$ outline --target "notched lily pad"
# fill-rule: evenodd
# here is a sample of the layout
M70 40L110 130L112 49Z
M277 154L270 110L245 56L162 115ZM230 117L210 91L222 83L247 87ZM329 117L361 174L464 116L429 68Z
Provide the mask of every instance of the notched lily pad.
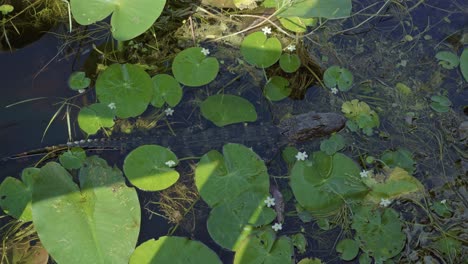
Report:
M281 55L282 51L282 47L280 42L276 37L269 38L262 32L255 32L245 37L242 43L240 49L242 54L247 62L258 67L262 68L266 68L272 65L277 62Z
M283 99L289 96L292 90L289 86L289 81L286 79L280 76L274 76L270 78L270 79L266 84L264 88L264 93L267 98L272 101L278 101Z
M63 167L67 169L77 169L81 168L86 158L86 153L83 149L78 147L75 147L65 152L59 156L59 160Z
M81 129L85 132L90 135L97 133L98 130L102 128L108 128L114 126L114 111L109 106L102 103L97 103L88 106L81 109L78 115L78 123Z
M220 127L231 124L235 123L246 122L254 122L257 118L257 114L253 105L247 100L239 96L231 95L220 94L218 95L214 95L209 97L202 102L200 106L202 114L205 118L211 121L216 125Z
M331 89L337 87L339 90L344 92L349 90L351 87L353 83L353 78L354 80L353 74L348 70L344 68L337 66L331 66L324 72L323 79L326 86Z
M149 191L156 191L165 189L176 183L179 178L179 173L172 168L179 162L175 154L167 148L157 145L144 145L135 149L127 155L124 161L123 169L125 174L131 183L142 190Z
M459 64L460 62L458 57L455 53L447 51L440 51L442 52L438 52L435 57L439 60L439 65L446 69L452 69L456 68Z
M219 64L217 59L213 57L208 57L202 53L202 48L198 47L193 47L184 50L178 53L174 59L172 67L172 71L174 76L176 80L183 84L187 86L195 87L205 85L209 83L215 79L219 71Z
M68 82L69 87L73 90L78 90L87 88L90 85L91 81L88 77L87 79L85 72L77 71L78 72L73 72L70 76Z
M175 107L179 103L182 98L182 89L179 83L171 76L167 74L159 74L152 77L153 87L153 97L151 101L152 105L159 108L163 106L165 102L171 107Z
M282 70L288 73L292 73L298 70L301 64L301 62L299 56L296 54L282 54L279 61L280 66Z
M5 213L17 219L24 221L32 221L32 209L31 205L33 181L33 177L38 174L40 170L36 168L27 168L23 170L21 177L21 181L15 178L11 177L6 177L2 182L0 186L0 206Z

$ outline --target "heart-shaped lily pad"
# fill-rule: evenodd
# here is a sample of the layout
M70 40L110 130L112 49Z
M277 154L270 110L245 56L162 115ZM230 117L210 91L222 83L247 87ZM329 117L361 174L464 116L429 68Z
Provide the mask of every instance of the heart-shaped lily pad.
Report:
M447 51L440 51L442 52L438 52L435 57L439 60L439 65L446 69L452 69L456 68L459 64L460 62L458 57L455 53Z
M298 70L301 64L301 62L299 56L296 54L282 54L279 61L280 66L282 70L288 73L290 73L294 72Z
M241 97L232 95L218 94L220 95L214 95L209 97L202 102L200 106L202 114L205 118L211 121L216 125L220 127L231 124L235 123L244 122L252 122L257 119L257 115L254 106L247 100Z
M67 169L77 169L81 168L86 158L86 153L83 149L78 147L74 147L59 156L59 160L63 167Z
M241 52L247 62L258 67L262 68L266 68L272 65L277 62L281 55L282 51L282 47L280 42L276 37L268 38L264 33L260 32L255 32L245 37L245 38L241 44Z
M94 134L100 129L106 127L112 127L114 124L114 111L109 106L102 103L97 103L88 106L81 109L78 115L78 123L81 129L85 132L90 135Z
M272 101L278 101L283 99L289 96L292 90L289 86L289 81L286 79L280 76L273 76L266 84L264 88L264 93L267 98Z
M178 53L174 59L172 67L172 71L174 76L176 80L183 84L187 86L195 87L205 85L209 83L215 79L219 71L219 64L216 58L212 57L208 57L203 53L203 49L199 47L193 47L184 50Z
M125 174L131 183L142 190L149 191L156 191L165 189L173 185L179 178L179 173L172 168L178 163L178 159L174 153L166 148L158 145L143 145L130 152L125 159L123 167Z
M112 33L115 39L122 41L128 40L134 38L149 29L160 15L162 12L167 0L106 0L72 0L70 1L73 17L80 25L89 25L102 20L107 17L112 13L111 23L112 29Z
M468 81L468 48L465 48L462 53L460 57L460 69L464 78L467 83Z
M351 87L353 83L353 74L348 70L344 68L337 66L330 66L325 72L323 76L323 79L326 86L331 89L336 87L341 91L348 91Z
M340 253L341 253L341 259L346 260L344 261L349 261L355 258L357 255L359 251L359 245L355 240L349 239L344 239L339 242L336 247L336 251Z
M73 72L70 76L68 82L69 87L73 90L78 90L87 88L90 84L91 80L88 78L86 76L85 72L77 71L79 72Z
M182 97L182 89L179 83L171 76L167 74L159 74L152 77L153 87L153 97L151 101L152 105L159 108L163 106L165 102L172 107L176 106L180 101Z
M38 174L40 170L36 168L27 168L23 170L21 177L22 181L12 177L6 177L2 182L0 186L0 206L6 214L10 215L15 218L24 221L32 221L31 200L33 180L34 175Z

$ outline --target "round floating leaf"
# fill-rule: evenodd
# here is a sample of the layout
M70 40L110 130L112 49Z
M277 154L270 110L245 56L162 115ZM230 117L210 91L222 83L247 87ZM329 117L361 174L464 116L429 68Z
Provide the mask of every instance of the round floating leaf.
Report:
M399 167L405 169L408 173L413 174L415 170L415 161L413 160L412 153L406 149L402 148L400 148L394 151L386 151L382 154L381 159L386 165L392 168L397 167Z
M71 10L74 18L80 25L90 25L107 17L112 13L111 23L112 27L112 31L114 38L120 41L124 41L134 38L149 29L160 15L165 5L166 0L108 0L104 1L100 0L70 0Z
M265 194L266 197L269 192L269 178L266 167L262 159L250 149L240 144L226 144L223 148L223 155L217 151L213 150L205 154L198 163L195 172L195 183L200 194L204 201L211 207L220 203L236 199L244 193L255 192Z
M451 102L447 97L443 96L435 95L437 96L432 96L431 99L432 101L430 105L433 110L440 113L444 112L448 112L452 103Z
M222 263L216 254L209 248L202 243L197 241L193 241L183 237L177 237L163 236L156 240L152 239L143 243L136 248L130 259L129 264L140 264L144 263L149 264L170 263L175 264L198 263L218 264Z
M83 149L78 147L75 147L65 152L59 156L59 160L62 166L67 169L77 169L81 168L86 158L86 153Z
M303 258L305 259L301 259L297 264L323 264L323 263L320 259L314 258L315 259L307 258Z
M149 191L156 191L165 189L173 185L179 178L179 173L171 168L178 163L178 159L174 153L166 148L158 145L144 145L135 149L127 155L124 161L123 169L125 174L131 183L142 190ZM169 163L172 161L173 165L165 163Z
M262 68L266 68L272 65L277 62L281 55L282 51L282 47L280 42L276 37L268 38L264 33L260 32L255 32L245 37L241 45L241 52L247 62L258 67Z
M229 201L221 203L215 206L211 211L207 221L207 225L208 231L211 237L218 245L231 250L236 251L243 240L253 232L253 227L265 225L271 222L275 219L276 215L275 211L271 208L266 207L264 201L268 194L266 193L258 193L254 191L246 191L235 197L228 197Z
M336 251L341 254L341 259L345 260L346 261L350 261L356 257L359 251L359 245L355 240L349 239L344 239L339 242L336 247Z
M290 73L294 72L298 70L301 64L301 62L299 56L296 54L282 54L279 61L280 66L282 70L288 73Z
M303 233L298 233L293 235L292 234L291 239L293 244L296 249L297 247L297 249L300 254L304 254L306 251L307 244L307 240Z
M289 146L287 146L282 152L282 157L283 159L287 164L293 166L296 161L297 160L295 156L299 151L297 148Z
M215 79L219 71L219 64L216 58L210 57L205 56L202 52L202 48L198 47L193 47L184 50L178 53L174 59L172 67L172 71L174 76L176 80L185 85L193 87L205 85L209 83Z
M279 16L288 17L301 17L306 18L315 17L319 17L331 19L337 19L351 16L352 6L352 0L305 0L303 1L295 1L281 12Z
M153 86L153 97L151 101L152 105L159 108L163 106L165 102L172 107L176 106L180 101L182 97L182 89L180 85L172 76L165 74L158 74L152 78Z
M90 84L91 80L88 78L86 76L85 72L77 71L79 72L73 72L70 76L68 80L68 84L71 89L74 90L78 90L87 88Z
M303 33L307 31L307 27L310 26L315 26L317 23L317 18L306 18L294 17L290 17L284 18L286 17L280 17L279 20L282 26L287 29L297 33Z
M98 103L85 107L83 107L80 111L78 115L78 123L81 129L88 134L92 135L96 133L100 129L104 127L112 127L114 124L114 114L113 110L109 108L109 106L102 103Z
M152 97L153 89L152 81L149 75L142 69L136 65L128 64L113 64L104 70L97 79L96 84L96 94L100 102L108 105L114 103L116 115L122 118L134 117L139 115L145 111Z
M314 152L311 161L297 162L292 169L290 179L290 184L295 197L299 204L310 212L315 215L327 215L335 213L344 203L344 199L362 198L367 194L368 189L362 182L359 175L360 170L356 163L345 155L337 153L332 156L327 155L323 152Z
M243 98L238 96L230 95L221 94L217 95L211 96L202 102L200 106L202 114L205 118L211 121L216 125L220 127L231 124L235 123L244 122L252 122L257 119L257 115L254 106L250 102Z
M272 101L278 101L283 99L289 96L292 90L289 86L289 81L286 79L282 77L278 76L274 76L270 78L270 79L266 84L264 88L264 93L267 98Z
M322 141L320 145L320 150L324 152L328 155L332 155L345 147L345 140L342 135L337 134L333 134L330 138Z
M80 189L74 182L72 176L61 166L57 163L51 162L41 168L39 173L34 179L32 195L32 206L34 226L42 243L49 253L57 263L77 264L90 263L104 263L127 264L137 242L140 226L140 206L135 189L127 187L121 172L116 168L109 167L105 161L96 157L89 157L79 173Z
M236 252L234 259L234 264L253 264L262 263L266 264L285 263L291 263L291 259L293 252L290 239L284 236L281 237L275 240L276 236L273 230L267 230L253 235L245 239L240 247Z
M14 9L15 8L11 5L7 4L2 4L4 5L0 5L0 11L3 15L4 16L13 11Z
M39 174L39 169L35 168L25 168L22 173L22 181L12 177L6 177L3 181L0 186L0 206L5 213L17 219L24 221L32 221L31 197L32 193L32 183L34 175Z
M468 81L468 48L465 48L462 53L460 57L460 69L464 78L467 83Z
M352 73L348 70L344 68L337 66L330 66L325 72L323 77L325 85L330 89L336 87L341 91L348 91L351 87L353 83L353 77Z
M393 257L400 253L404 246L406 241L406 235L401 231L402 227L402 223L397 212L390 208L385 208L382 213L380 210L374 210L369 207L362 207L354 212L352 227L356 232L356 239L361 246L361 249L365 252L374 257L376 263L384 261Z
M458 56L452 52L446 51L440 51L442 52L438 52L435 57L439 60L439 65L446 69L452 69L456 68L459 64L460 62Z

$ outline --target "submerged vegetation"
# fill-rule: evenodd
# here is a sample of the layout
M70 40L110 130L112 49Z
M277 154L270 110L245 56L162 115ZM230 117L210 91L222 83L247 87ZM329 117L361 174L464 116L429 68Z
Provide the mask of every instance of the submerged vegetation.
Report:
M456 44L443 46L429 34L438 27L417 28L410 13L414 10L433 7L423 1L296 1L292 0L176 1L133 0L111 1L83 0L33 1L24 6L1 5L3 41L11 49L11 28L19 27L21 11L49 9L57 14L52 24L74 19L63 39L70 47L80 42L93 48L82 69L71 74L67 86L77 94L64 100L48 125L64 110L71 140L71 128L75 122L87 138L97 134L112 138L120 133L132 137L152 137L152 130L168 130L172 141L159 140L160 144L143 145L129 151L123 161L105 160L106 154L94 157L71 141L56 161L48 161L50 152L35 165L22 170L21 179L6 177L0 185L0 205L10 222L3 227L2 263L47 263L49 256L57 263L186 263L188 258L195 263L323 263L353 261L357 263L460 263L467 257L466 208L467 127L457 95L465 93L468 80L468 35L461 30ZM346 119L345 130L329 129L330 135L318 142L287 142L286 146L266 135L258 145L241 144L249 139L221 142L222 149L215 148L198 156L183 157L168 142L190 148L198 145L216 146L217 134L200 142L191 142L176 133L180 127L190 132L213 127L230 127L239 134L243 128L300 116L309 124L304 115L294 114L310 111L342 113ZM173 227L157 232L167 234L139 242L140 230L144 218L143 212L166 219ZM301 139L307 131L301 122L286 122L290 127L281 127ZM158 193L148 202L139 201L150 192ZM388 37L373 34L373 27L388 33ZM80 147L96 146L84 139Z

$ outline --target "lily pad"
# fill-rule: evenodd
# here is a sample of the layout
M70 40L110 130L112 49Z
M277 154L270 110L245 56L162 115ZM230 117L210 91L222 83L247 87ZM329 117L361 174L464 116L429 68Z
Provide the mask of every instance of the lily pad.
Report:
M87 79L85 72L77 71L79 72L73 72L70 76L68 82L69 87L73 90L79 90L87 88L90 85L91 81L88 77Z
M465 48L462 53L460 57L460 69L464 78L467 83L468 81L468 48Z
M338 134L333 134L330 138L322 141L320 145L320 150L324 152L328 155L332 155L345 147L345 141L344 137Z
M458 57L455 53L447 51L440 51L442 52L438 52L435 57L439 60L439 65L446 69L452 69L456 68L459 64L460 62Z
M213 150L207 153L202 157L197 165L195 172L195 184L203 200L211 207L223 202L234 200L243 194L252 192L263 193L266 197L269 192L269 177L266 166L261 158L250 149L242 145L230 143L223 146L223 155L217 151Z
M326 86L331 89L337 87L339 90L344 92L349 90L351 87L353 83L353 74L348 70L344 68L337 66L330 66L325 72L323 76L323 79Z
M310 26L315 26L317 23L317 18L310 18L290 17L279 17L279 20L282 26L287 29L294 32L299 33L303 33L307 31L307 27Z
M165 102L171 107L175 107L179 103L182 98L182 89L179 83L171 76L167 74L159 74L152 77L153 87L153 97L151 101L152 105L159 108L163 106Z
M411 152L406 149L402 148L398 148L397 150L393 151L388 150L383 153L381 157L381 160L388 166L392 168L397 167L399 167L405 169L408 173L413 174L415 170L415 164L416 164L414 160Z
M282 70L288 73L292 73L298 70L301 64L301 62L299 56L296 54L282 54L279 61L280 66Z
M238 196L226 198L229 201L224 201L214 207L211 211L207 221L207 225L208 231L212 239L219 245L230 250L237 251L243 240L254 232L254 228L268 224L274 220L276 216L275 211L271 208L266 207L264 201L267 196L267 193L260 193L253 191L245 191Z
M270 78L270 79L266 84L264 88L264 93L267 98L272 101L278 101L283 99L289 96L292 90L289 86L289 81L286 79L280 76L274 76Z
M290 184L296 199L300 205L316 216L325 216L335 214L344 204L346 198L349 203L353 199L362 199L367 194L368 189L362 182L359 176L360 169L355 162L341 153L337 153L331 156L319 151L313 153L311 161L296 162L291 172L290 180Z
M70 1L73 17L80 25L89 25L102 20L112 14L111 23L113 37L120 41L130 40L143 33L150 28L162 12L167 0L108 0L104 1L100 0L72 0Z
M209 83L215 79L219 71L219 64L217 59L213 57L208 57L202 53L202 48L198 47L193 47L184 50L178 53L174 59L172 67L172 71L174 76L176 80L183 84L187 86L195 87L205 85Z
M175 264L198 263L220 264L222 263L217 255L209 248L202 243L197 241L190 240L184 237L161 236L158 240L151 239L143 243L136 248L130 259L130 264L139 264L144 263L149 264L170 263Z
M81 129L85 132L90 135L97 133L99 129L107 127L112 127L114 124L114 112L109 106L102 103L97 103L88 106L81 109L78 115L78 123Z
M297 1L293 3L282 11L279 15L283 17L296 17L309 18L318 17L330 19L338 19L348 17L351 15L352 5L352 0L303 0L301 1Z
M292 245L290 239L284 236L282 236L277 239L273 230L265 230L265 231L254 234L245 239L237 251L234 257L234 264L260 264L258 263L266 264L291 263L291 258L293 254Z
M31 205L32 195L32 183L34 175L39 174L39 169L35 168L27 168L23 170L21 177L21 181L15 178L11 177L6 177L2 182L0 186L0 206L5 213L17 219L24 221L32 221L32 209Z
M78 147L75 147L65 152L59 156L59 160L63 167L67 169L77 169L81 168L86 158L86 153L83 149Z
M14 7L12 5L6 4L2 4L4 5L0 5L0 11L4 17L6 15L14 10Z
M117 116L123 118L134 117L143 113L146 109L153 95L153 85L150 76L142 69L136 65L128 64L113 64L104 70L98 77L96 83L96 94L100 102L106 105L114 104L115 110Z
M276 37L269 38L262 32L255 32L245 37L241 44L241 52L247 62L258 67L262 68L266 68L272 65L277 62L281 55L282 51L282 47L280 42Z
M307 240L303 233L298 233L291 236L291 240L293 245L297 250L299 254L305 254L307 245Z
M341 254L341 259L345 260L346 261L350 261L356 257L359 251L359 245L355 240L349 239L344 239L339 242L336 247L336 251Z
M453 104L451 102L447 97L443 96L437 95L431 97L431 101L432 101L430 105L433 110L440 113L447 112L450 110L450 106Z
M232 95L221 94L215 95L209 97L202 102L200 106L202 114L205 118L211 121L216 125L220 127L231 124L235 123L246 122L254 122L257 118L257 114L253 105L247 100L241 97Z
M157 145L144 145L135 149L127 155L124 161L123 169L125 174L130 182L141 190L150 191L156 191L165 189L176 183L179 178L179 173L175 170L172 167L179 163L175 154L167 148Z
M140 226L140 206L135 189L127 187L121 172L117 169L109 167L105 161L96 157L89 157L79 173L80 188L73 181L72 177L62 166L54 162L47 163L34 178L32 197L33 222L42 243L49 253L57 263L77 264L88 263L127 263L136 245Z

